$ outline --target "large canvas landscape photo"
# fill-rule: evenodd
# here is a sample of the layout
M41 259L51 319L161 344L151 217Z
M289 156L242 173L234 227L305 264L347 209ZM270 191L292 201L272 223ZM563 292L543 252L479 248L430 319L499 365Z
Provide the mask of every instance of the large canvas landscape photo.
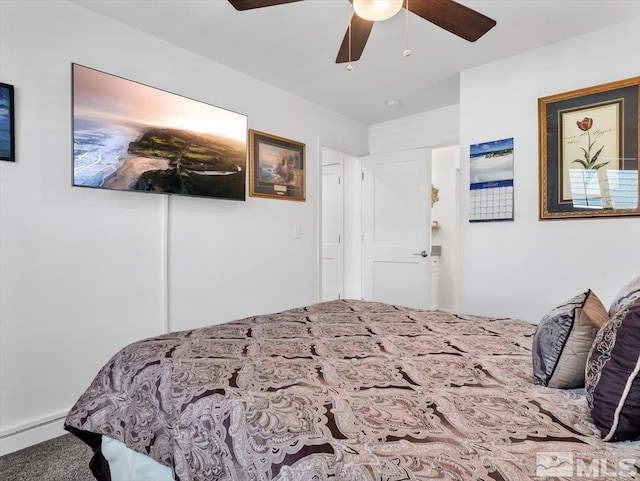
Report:
M153 192L244 200L246 180L247 123L246 116L73 63L73 185L118 190Z

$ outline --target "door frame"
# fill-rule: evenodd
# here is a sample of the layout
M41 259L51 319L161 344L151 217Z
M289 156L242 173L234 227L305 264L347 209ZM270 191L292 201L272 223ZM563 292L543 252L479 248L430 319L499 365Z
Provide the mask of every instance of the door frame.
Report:
M358 150L352 146L326 138L318 135L317 142L317 188L318 196L316 217L317 221L317 240L316 251L317 267L316 280L317 290L316 297L320 303L322 292L322 228L321 224L322 214L322 148L324 147L341 152L356 159L356 165L361 165L361 158L369 154ZM459 306L460 268L459 264L460 228L460 222L465 221L460 219L461 199L465 188L460 184L460 165L463 152L461 148L456 164L456 187L455 198L456 202L455 211L456 231L455 235L457 242L452 277L454 291L453 296L453 310L457 313ZM447 142L434 145L416 145L416 147L429 147L432 151L446 147L460 146L459 142ZM358 257L357 261L361 261L361 252L353 253L345 247L345 265L350 255ZM352 185L348 180L345 189L345 194ZM357 187L361 194L361 182ZM345 297L356 297L348 296L345 291ZM347 175L345 164L345 178ZM360 272L360 284L362 277Z

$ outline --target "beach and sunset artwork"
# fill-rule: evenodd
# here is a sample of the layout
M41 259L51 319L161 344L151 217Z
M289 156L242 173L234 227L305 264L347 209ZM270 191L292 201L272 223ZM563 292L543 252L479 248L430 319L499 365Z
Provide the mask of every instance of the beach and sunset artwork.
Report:
M469 222L502 221L513 220L514 210L514 138L508 138L470 145L470 203Z
M151 192L241 200L245 200L247 143L247 119L244 115L73 63L73 185L116 190Z
M249 172L250 184L249 195L256 197L264 197L300 201L305 201L305 162L305 153L306 147L304 143L251 129L249 133Z

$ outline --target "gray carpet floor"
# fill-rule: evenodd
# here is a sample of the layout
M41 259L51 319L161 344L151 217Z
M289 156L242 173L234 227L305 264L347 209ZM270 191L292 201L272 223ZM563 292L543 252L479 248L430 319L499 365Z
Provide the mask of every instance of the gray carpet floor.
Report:
M71 434L67 434L53 439L4 456L0 457L0 480L5 481L96 481L88 466L93 452L87 445Z

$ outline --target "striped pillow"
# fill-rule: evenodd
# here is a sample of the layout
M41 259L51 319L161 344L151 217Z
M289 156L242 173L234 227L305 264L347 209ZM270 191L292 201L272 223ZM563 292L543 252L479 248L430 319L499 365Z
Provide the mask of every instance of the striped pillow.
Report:
M533 340L532 352L533 358L533 373L538 383L551 388L574 388L584 386L584 379L585 367L589 352L598 330L608 319L606 308L592 291L588 290L553 309L542 318L537 327Z
M605 441L620 441L640 438L640 298L624 307L600 329L591 349L585 372L587 399L593 420Z

